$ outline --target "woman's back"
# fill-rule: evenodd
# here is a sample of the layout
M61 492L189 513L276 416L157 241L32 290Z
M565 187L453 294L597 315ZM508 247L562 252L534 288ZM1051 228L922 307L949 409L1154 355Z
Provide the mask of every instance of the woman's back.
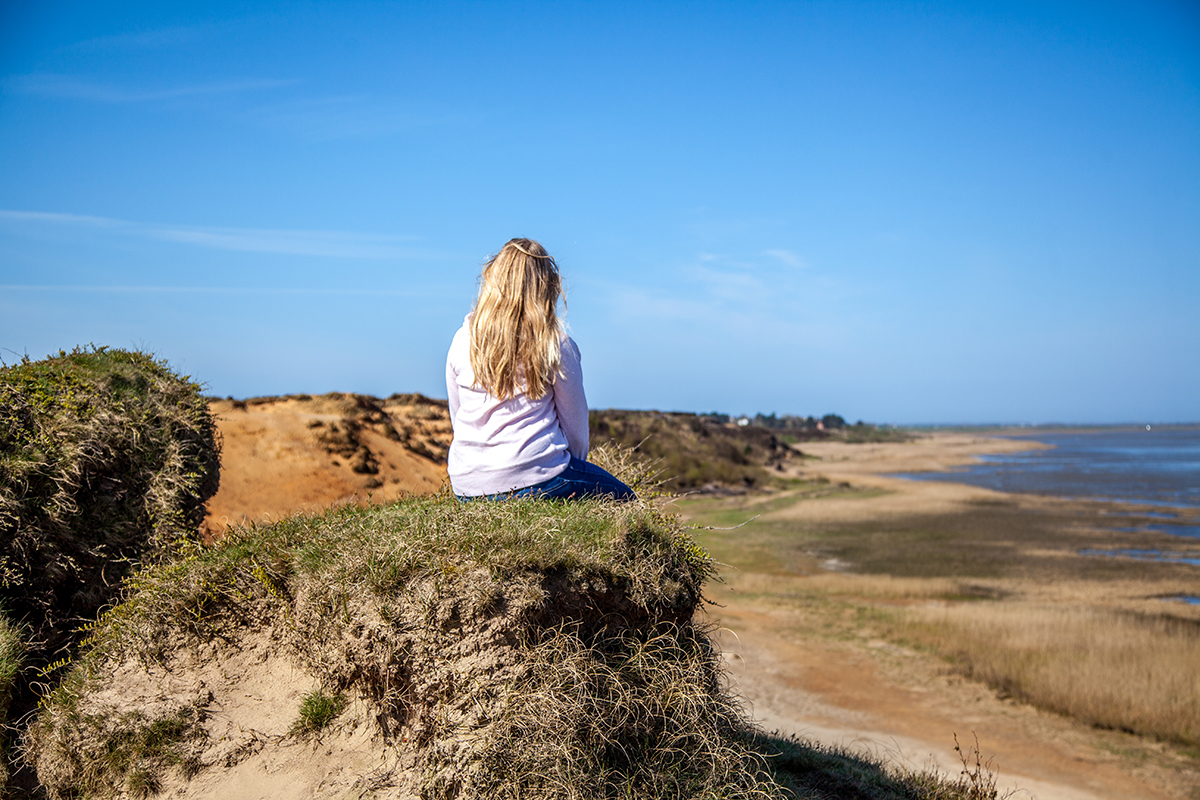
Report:
M446 380L454 438L450 447L448 469L455 493L463 498L508 496L518 494L568 498L601 495L633 500L633 491L605 471L586 462L588 450L588 413L578 347L564 331L556 309L562 297L562 284L555 261L536 241L514 238L484 265L476 305L455 335L447 357Z
M469 360L471 315L451 341L446 376L454 434L448 458L448 470L456 494L472 496L497 494L539 483L560 473L574 456L585 461L588 450L587 404L583 389L579 352L573 340L563 337L561 371L550 390L535 400L522 392L502 401L479 386Z

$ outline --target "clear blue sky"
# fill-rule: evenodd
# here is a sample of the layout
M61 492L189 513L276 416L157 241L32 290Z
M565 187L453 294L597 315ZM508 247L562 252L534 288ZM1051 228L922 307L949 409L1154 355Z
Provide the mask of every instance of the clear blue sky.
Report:
M471 302L480 263L512 235L538 238L557 258L569 284L568 323L581 348L591 406L823 414L881 422L1146 422L1200 420L1200 14L1195 3L415 3L293 4L4 2L0 9L0 354L8 363L88 342L153 350L221 396L331 391L444 393L444 351Z

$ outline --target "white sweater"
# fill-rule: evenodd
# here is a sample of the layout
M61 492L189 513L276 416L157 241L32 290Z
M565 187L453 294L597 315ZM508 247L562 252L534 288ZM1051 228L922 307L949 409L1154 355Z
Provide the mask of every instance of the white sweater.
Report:
M578 348L570 337L565 337L561 348L562 366L551 390L535 401L522 393L502 402L477 387L469 356L469 315L455 335L447 357L446 379L453 438L448 457L448 470L454 493L463 496L488 495L527 487L553 478L566 469L572 455L585 461L589 447L588 414Z

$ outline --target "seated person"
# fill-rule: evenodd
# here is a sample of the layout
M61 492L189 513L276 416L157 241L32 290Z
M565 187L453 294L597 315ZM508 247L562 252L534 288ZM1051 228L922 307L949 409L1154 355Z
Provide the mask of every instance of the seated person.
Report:
M608 472L586 461L589 444L588 415L578 348L564 330L556 309L563 293L557 265L541 245L527 238L514 238L484 265L475 306L453 338L447 359L446 378L453 438L448 457L448 471L455 494L461 499L518 497L569 498L607 496L622 500L637 499L632 490Z

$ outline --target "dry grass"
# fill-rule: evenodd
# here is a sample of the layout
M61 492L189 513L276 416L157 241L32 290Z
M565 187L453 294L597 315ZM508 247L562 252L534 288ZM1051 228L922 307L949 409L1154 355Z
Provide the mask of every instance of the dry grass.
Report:
M519 501L462 504L445 495L368 508L354 507L234 530L222 541L175 562L144 569L128 585L125 600L95 625L91 646L60 687L47 697L27 739L28 755L52 798L112 793L156 786L176 753L187 770L225 769L202 729L186 725L154 752L120 745L144 740L148 720L129 717L102 688L117 675L142 674L137 664L162 663L176 682L187 659L250 635L274 643L322 685L363 705L386 747L408 747L414 767L408 775L380 775L380 785L408 786L423 798L771 798L836 796L880 800L987 797L931 774L901 773L851 754L766 737L751 727L725 684L724 665L708 634L691 621L712 563L672 516L649 503ZM648 491L653 471L618 475ZM97 760L116 748L131 756L111 768ZM132 696L169 690L138 685Z
M20 671L24 657L25 648L21 629L5 616L2 608L0 608L0 796L2 796L8 779L8 763L9 727L7 723L7 714L12 697L12 692Z
M659 464L666 488L672 491L695 490L711 484L732 487L763 486L773 483L777 477L773 468L794 457L794 451L785 445L773 431L757 426L738 427L718 424L695 414L615 410L591 410L589 418L592 440L596 443L612 443L624 448L634 448L644 457Z
M897 633L932 647L953 659L966 674L1020 700L1097 725L1190 745L1200 744L1200 624L1175 618L1142 615L1106 610L1011 604L978 603L940 608L909 608L901 614Z
M195 536L207 499L217 490L219 455L213 422L197 385L146 353L90 348L0 368L0 596L15 617L30 623L30 659L51 658L73 638L72 629L114 598L121 576L143 559L152 560Z
M215 428L197 384L172 372L164 362L144 353L95 347L0 367L0 602L24 627L21 637L0 619L0 727L0 761L6 761L7 718L21 718L34 704L33 680L53 682L53 671L68 661L80 637L77 627L118 596L122 578L142 563L169 557L194 540L206 500L217 490L219 457Z

